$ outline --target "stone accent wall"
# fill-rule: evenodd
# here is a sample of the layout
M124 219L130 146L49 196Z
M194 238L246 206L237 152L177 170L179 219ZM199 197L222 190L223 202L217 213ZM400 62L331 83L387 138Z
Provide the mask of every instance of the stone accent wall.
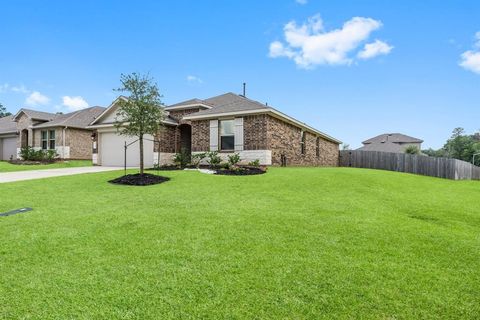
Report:
M192 130L192 152L202 152L209 151L210 146L209 143L210 137L210 133L209 120L195 120L191 122Z
M266 150L268 145L267 124L267 114L263 114L259 115L243 116L244 136L244 150Z
M272 151L272 165L281 165L281 156L284 155L287 157L287 166L291 165L306 166L338 166L339 146L335 143L331 142L320 137L319 140L319 154L317 157L317 136L309 132L305 132L305 154L301 154L301 135L302 129L286 122L268 115L267 118L267 139L268 145L267 149Z
M92 130L86 130L70 128L67 128L66 132L65 145L70 147L70 159L92 159L92 142L91 138ZM62 146L59 143L58 146Z
M173 153L175 153L176 147L176 135L177 128L173 126L163 126L157 134L155 138L157 140L161 142L159 143L155 143L154 146L154 152Z

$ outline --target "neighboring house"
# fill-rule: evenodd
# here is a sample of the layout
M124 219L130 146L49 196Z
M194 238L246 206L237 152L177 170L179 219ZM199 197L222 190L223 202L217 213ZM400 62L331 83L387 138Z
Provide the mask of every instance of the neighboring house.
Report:
M279 165L285 160L287 165L332 166L338 165L339 145L340 141L293 118L271 107L237 94L228 93L204 100L192 99L165 107L166 115L164 126L156 136L146 136L144 152L144 161L146 166L172 163L173 155L183 150L189 153L198 153L212 151L219 151L220 156L226 160L228 154L239 153L244 164L257 159L264 165ZM138 142L133 138L120 135L114 125L117 115L118 99L127 99L119 96L89 127L96 130L94 145L93 162L99 165L120 166L124 165L124 148L128 145L126 157L128 166L138 166L139 162Z
M43 112L22 108L12 117L0 119L0 137L2 141L2 160L9 160L11 157L15 159L19 157L20 149L27 146L33 147L35 149L56 150L59 158L64 159L91 159L92 153L91 145L92 137L92 130L86 128L93 120L105 110L105 108L99 107L92 107L65 114L58 114Z
M13 116L8 116L0 118L0 160L6 160L15 159L17 154L17 133L16 124L13 120Z
M398 133L385 133L387 134L382 134L362 142L364 146L356 150L371 151L376 151L398 153L405 153L405 150L407 147L412 145L417 147L420 151L423 140L406 135Z

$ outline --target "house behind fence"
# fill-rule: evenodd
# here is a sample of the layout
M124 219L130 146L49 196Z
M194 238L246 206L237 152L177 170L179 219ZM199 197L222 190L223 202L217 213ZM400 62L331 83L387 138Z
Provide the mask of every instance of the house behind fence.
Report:
M457 180L480 180L480 167L475 166L470 163L456 159L431 157L419 155L415 155L400 153L396 153L372 151L350 150L340 151L340 166L345 167L368 168L410 173L435 177Z

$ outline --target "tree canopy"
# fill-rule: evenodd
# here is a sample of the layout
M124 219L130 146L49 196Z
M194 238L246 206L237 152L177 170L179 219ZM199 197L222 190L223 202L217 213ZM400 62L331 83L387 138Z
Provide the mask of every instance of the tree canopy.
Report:
M140 173L143 174L144 170L143 147L144 135L149 134L155 136L161 127L164 116L163 104L161 101L162 96L160 93L157 85L149 75L141 75L137 73L130 74L121 74L120 81L122 86L115 90L124 93L125 99L119 99L119 107L116 120L115 125L120 134L128 136L138 137L140 148Z
M0 118L11 115L11 113L7 111L6 107L4 106L2 106L4 105L0 103Z

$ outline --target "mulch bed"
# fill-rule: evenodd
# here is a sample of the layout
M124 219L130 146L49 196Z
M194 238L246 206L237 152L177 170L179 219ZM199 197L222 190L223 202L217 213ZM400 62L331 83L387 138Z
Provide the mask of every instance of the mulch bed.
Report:
M229 169L223 169L217 170L215 174L220 175L233 175L238 176L251 175L255 175L262 174L266 173L266 168L256 167L240 167L238 168L233 170Z
M51 164L56 162L55 160L49 161L30 161L16 160L12 160L7 162L11 163L9 164L20 165L44 165Z
M142 174L138 173L139 174L131 174L120 177L109 181L110 183L117 184L127 185L142 186L153 185L162 183L170 180L170 178L166 177L159 176L146 173Z

